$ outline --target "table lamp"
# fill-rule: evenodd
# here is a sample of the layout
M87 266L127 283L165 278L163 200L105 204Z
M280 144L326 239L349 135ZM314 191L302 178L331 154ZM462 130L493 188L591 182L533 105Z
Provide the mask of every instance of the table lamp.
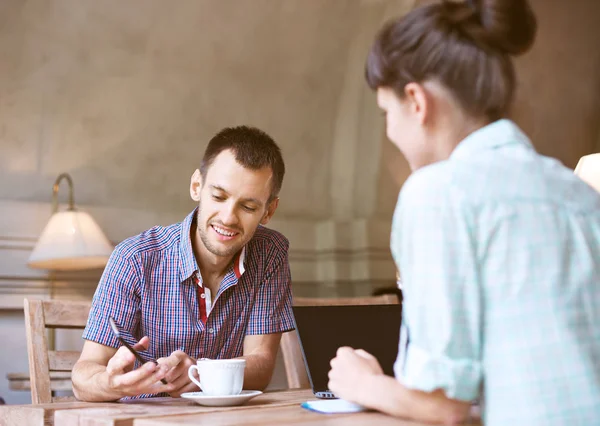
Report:
M579 161L575 169L574 173L591 186L600 192L600 153L583 156Z
M112 245L95 221L88 213L76 210L74 205L73 190L73 181L69 174L63 173L58 176L53 186L52 203L52 215L28 260L28 267L53 270L77 270L101 268L105 266L113 249ZM69 187L69 205L66 211L58 211L58 196L59 184L64 178L67 182Z

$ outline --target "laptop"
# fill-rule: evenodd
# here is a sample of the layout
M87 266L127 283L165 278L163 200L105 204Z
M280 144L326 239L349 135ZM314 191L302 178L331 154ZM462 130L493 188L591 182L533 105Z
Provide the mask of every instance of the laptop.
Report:
M376 357L386 375L394 376L393 366L398 354L402 305L362 305L340 306L293 306L296 327L308 375L314 395L319 398L337 398L327 387L331 359L335 357L337 349L342 346L348 346L358 349L363 349Z

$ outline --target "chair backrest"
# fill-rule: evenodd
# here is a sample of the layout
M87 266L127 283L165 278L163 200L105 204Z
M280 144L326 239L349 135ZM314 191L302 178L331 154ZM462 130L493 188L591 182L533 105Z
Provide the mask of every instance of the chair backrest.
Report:
M56 391L71 390L70 380L65 384L65 380L52 381L50 375L57 374L63 378L65 372L70 373L81 353L77 351L56 351L53 347L49 348L46 329L51 329L51 333L54 333L53 329L81 329L85 328L91 306L90 302L52 300L46 301L24 299L24 308L32 402L33 404L50 403L65 398L54 398L51 392Z
M310 383L305 366L297 332L294 330L289 332L283 333L280 346L284 362L288 384L288 388L310 388ZM295 297L292 302L296 306L328 306L357 305L398 304L398 297L392 293L379 296L340 298L317 298Z

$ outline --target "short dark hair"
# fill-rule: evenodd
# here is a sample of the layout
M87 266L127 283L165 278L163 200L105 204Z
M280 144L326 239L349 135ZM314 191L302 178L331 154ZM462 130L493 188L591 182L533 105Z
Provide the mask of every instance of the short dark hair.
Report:
M273 182L269 201L278 196L285 172L285 167L280 149L273 139L265 132L257 128L243 125L241 126L224 128L211 139L204 153L200 168L200 173L205 181L208 170L218 155L225 150L231 150L237 162L244 167L251 170L258 170L267 166L271 168L273 175Z
M514 67L510 56L525 53L533 43L537 27L536 20L527 0L469 0L465 2L443 1L414 9L403 17L386 24L378 35L369 53L366 65L366 80L372 89L383 87L393 89L400 98L404 98L404 87L411 82L421 83L427 80L437 81L449 90L465 112L475 117L485 117L491 122L508 115L516 84Z

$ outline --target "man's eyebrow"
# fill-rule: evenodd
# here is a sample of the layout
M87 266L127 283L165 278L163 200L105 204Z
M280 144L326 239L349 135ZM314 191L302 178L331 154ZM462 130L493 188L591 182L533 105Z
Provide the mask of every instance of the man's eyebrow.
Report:
M229 194L229 192L220 186L218 185L211 184L210 187L212 189L217 190L223 192L227 194Z
M239 201L243 203L248 202L256 204L259 208L263 206L263 202L257 199L253 198L244 198ZM230 194L227 190L220 186L218 185L212 184L211 183L210 188L214 190L220 191L228 195L230 195Z

